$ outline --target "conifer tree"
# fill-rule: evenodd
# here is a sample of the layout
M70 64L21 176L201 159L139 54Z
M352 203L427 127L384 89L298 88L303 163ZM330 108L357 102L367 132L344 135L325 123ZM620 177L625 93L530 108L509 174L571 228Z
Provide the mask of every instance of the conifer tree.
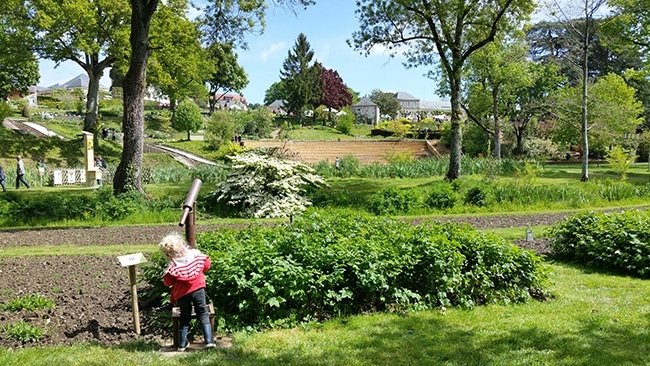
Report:
M304 34L300 33L292 50L289 51L287 57L283 63L283 67L280 73L281 81L284 82L287 99L286 107L289 113L295 114L301 123L304 112L307 106L311 105L315 100L319 100L321 96L320 81L320 68L313 63L314 53Z

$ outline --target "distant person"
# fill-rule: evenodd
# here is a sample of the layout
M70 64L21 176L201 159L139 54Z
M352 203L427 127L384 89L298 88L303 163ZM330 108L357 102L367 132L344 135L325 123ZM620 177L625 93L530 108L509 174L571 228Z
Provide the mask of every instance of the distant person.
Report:
M163 238L159 244L162 254L169 260L168 265L163 274L163 282L165 286L171 286L171 304L177 303L180 308L180 322L178 351L183 353L189 345L187 338L193 306L197 317L200 321L204 335L205 347L212 348L216 346L213 341L212 327L210 322L205 289L206 285L206 279L204 273L208 271L211 265L210 258L197 249L189 247L185 239L177 233L172 233Z
M340 170L340 158L338 157L336 157L335 162L335 168L336 170Z
M1 165L0 168L0 185L2 188L4 193L5 191L6 193L6 187L5 183L6 177L4 169Z
M47 166L45 162L39 159L36 164L38 172L39 172L40 180L41 188L43 183L43 178L45 175L46 170Z
M20 155L15 158L17 159L16 178L16 189L19 189L20 182L22 182L28 190L30 186L24 177L25 171L24 163Z

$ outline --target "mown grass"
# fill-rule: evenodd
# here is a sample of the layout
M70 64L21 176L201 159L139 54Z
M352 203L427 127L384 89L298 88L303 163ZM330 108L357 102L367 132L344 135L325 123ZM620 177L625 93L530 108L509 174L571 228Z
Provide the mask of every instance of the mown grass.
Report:
M193 352L172 357L159 353L160 345L139 341L134 334L133 341L114 346L81 344L70 347L50 347L15 350L0 350L0 364L15 365L260 365L571 365L646 365L650 363L649 303L650 283L643 280L586 271L561 264L549 264L552 271L551 289L555 297L548 301L514 305L495 305L481 306L472 310L450 309L404 314L375 314L332 320L322 324L309 324L300 328L277 330L251 334L239 333L234 335L232 348Z
M314 127L311 126L307 127L297 127L287 130L289 139L293 140L304 141L348 141L362 139L382 139L382 137L370 136L370 127L367 125L355 124L351 133L352 134L347 135L340 132L334 128L318 126Z

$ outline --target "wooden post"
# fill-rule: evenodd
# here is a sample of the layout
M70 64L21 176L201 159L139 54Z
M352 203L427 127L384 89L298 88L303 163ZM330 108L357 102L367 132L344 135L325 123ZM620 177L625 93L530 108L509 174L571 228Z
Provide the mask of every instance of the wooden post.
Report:
M134 329L136 334L140 335L141 331L140 326L139 312L138 303L138 297L136 283L136 274L135 265L131 265L127 268L129 268L129 274L131 291L132 299L132 309L134 325Z
M136 283L136 265L142 263L146 262L146 259L142 253L138 253L134 254L130 254L117 257L122 267L128 267L129 273L129 279L131 291L132 303L132 308L134 325L134 329L136 334L140 335L140 322L138 304L138 297Z

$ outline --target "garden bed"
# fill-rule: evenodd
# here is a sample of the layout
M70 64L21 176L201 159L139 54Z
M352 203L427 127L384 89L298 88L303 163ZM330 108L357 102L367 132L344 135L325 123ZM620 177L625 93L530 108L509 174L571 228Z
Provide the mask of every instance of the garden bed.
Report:
M96 342L109 345L137 339L133 325L128 270L120 265L116 257L79 255L81 256L54 256L7 258L0 260L0 280L3 284L0 290L0 303L5 303L15 297L38 293L55 302L55 308L48 310L10 312L0 311L0 327L23 320L46 328L47 332L38 343L25 343L13 340L0 333L0 347L10 348L55 345L64 345L82 342ZM4 231L0 232L0 247L60 245L154 244L171 231L178 231L178 226L172 224L156 226L132 226L122 227ZM540 225L550 225L563 219L568 214L534 215L448 218L444 219L470 223L477 228L504 227L522 227ZM152 326L152 313L162 311L154 308L141 296L139 300L141 331L140 339L164 345L171 344L171 321L167 330ZM547 239L528 241L520 240L516 244L543 254L549 252ZM217 229L218 225L197 225L197 232ZM139 291L144 289L140 284Z

